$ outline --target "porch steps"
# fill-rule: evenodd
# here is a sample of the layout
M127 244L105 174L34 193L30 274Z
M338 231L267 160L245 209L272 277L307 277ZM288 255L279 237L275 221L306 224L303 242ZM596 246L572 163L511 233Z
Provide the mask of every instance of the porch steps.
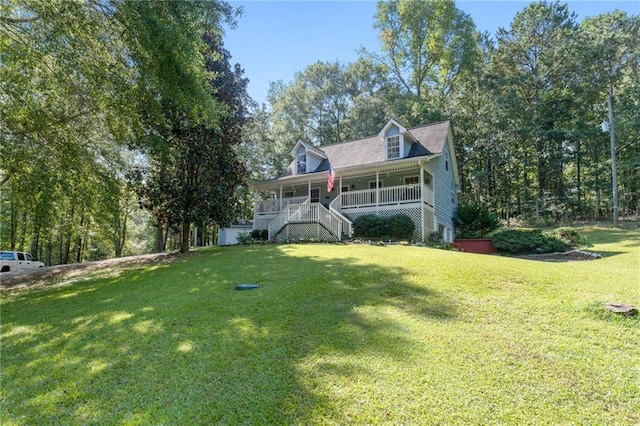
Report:
M319 203L306 203L295 205L288 205L269 223L269 237L271 241L300 240L337 241L342 240L345 227L350 230L351 222L340 214L334 213Z

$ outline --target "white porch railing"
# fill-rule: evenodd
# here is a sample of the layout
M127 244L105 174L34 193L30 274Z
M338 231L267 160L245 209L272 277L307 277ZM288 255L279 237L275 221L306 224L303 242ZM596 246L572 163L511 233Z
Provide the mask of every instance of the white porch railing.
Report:
M274 213L280 212L283 208L290 204L302 204L309 201L309 196L298 196L300 197L280 198L272 199L261 201L255 202L255 211L257 214Z
M285 225L297 223L318 223L322 225L333 235L340 241L343 228L343 220L335 214L327 209L319 203L306 204L290 204L284 207L280 212L277 217L272 220L269 224L269 239L273 239L276 235Z
M375 189L362 190L345 192L341 193L338 198L340 202L339 209L344 209L383 205L413 203L421 201L421 192L424 192L425 197L425 201L428 205L433 206L433 190L425 185L416 184L414 185L405 185Z
M340 205L340 196L338 196L330 203L329 207L329 211L338 217L342 220L342 234L351 237L353 228L353 223L339 211Z

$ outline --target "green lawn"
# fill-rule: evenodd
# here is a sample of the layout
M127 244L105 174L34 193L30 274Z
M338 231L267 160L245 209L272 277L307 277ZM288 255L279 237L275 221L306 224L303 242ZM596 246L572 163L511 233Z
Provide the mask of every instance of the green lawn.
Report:
M336 245L267 245L210 249L157 264L106 271L65 287L3 293L1 312L1 425L64 424L413 424L640 424L640 320L605 314L599 305L611 301L640 305L640 230L589 229L582 231L604 259L583 262L549 263L404 246ZM257 290L235 291L238 283L259 283Z

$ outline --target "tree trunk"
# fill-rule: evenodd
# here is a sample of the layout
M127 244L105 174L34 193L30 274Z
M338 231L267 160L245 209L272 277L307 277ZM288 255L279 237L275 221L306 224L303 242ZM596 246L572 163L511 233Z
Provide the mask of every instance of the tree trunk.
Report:
M18 222L17 218L18 214L17 208L16 208L14 203L12 203L11 208L11 214L10 237L10 250L15 252L17 240L17 230Z
M61 263L66 264L70 263L69 262L69 257L71 248L71 244L72 236L70 232L67 236L64 248L63 262Z
M49 236L47 240L46 249L46 264L51 267L52 263L53 243L52 244L51 237L50 233Z
M17 247L19 250L23 250L25 246L25 243L27 231L27 217L28 219L27 213L23 211L21 215L21 218L19 231L17 241Z
M164 251L165 241L163 229L163 225L162 221L159 217L157 223L156 245L156 252L160 253Z
M583 213L582 202L581 176L581 144L579 139L576 145L576 156L577 178L577 211L579 216L582 217Z
M39 247L39 243L40 225L35 225L34 235L33 235L30 249L30 253L34 256L38 256Z
M75 249L76 253L76 263L81 263L82 255L82 250L83 238L81 233L84 225L84 213L81 217L80 222L80 227L76 241L76 245Z
M186 222L182 224L182 234L180 252L183 253L188 253L190 248L190 223Z
M121 257L122 255L124 245L126 241L127 222L128 218L128 209L126 209L125 212L122 228L121 237L117 246L116 258L117 257Z

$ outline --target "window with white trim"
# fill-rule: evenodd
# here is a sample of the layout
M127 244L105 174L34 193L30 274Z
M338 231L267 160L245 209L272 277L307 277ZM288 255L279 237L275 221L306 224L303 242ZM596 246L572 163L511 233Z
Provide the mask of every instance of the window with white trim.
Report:
M400 136L392 136L387 138L387 159L393 159L400 158Z
M306 173L306 162L307 158L306 153L301 153L297 155L297 173L300 174Z
M294 191L285 191L283 197L286 198L293 198L294 196Z
M414 185L419 183L419 177L417 176L411 176L409 177L405 177L404 180L404 184L407 185Z
M318 188L312 188L311 191L310 198L310 202L313 203L318 203L320 200L320 189Z

